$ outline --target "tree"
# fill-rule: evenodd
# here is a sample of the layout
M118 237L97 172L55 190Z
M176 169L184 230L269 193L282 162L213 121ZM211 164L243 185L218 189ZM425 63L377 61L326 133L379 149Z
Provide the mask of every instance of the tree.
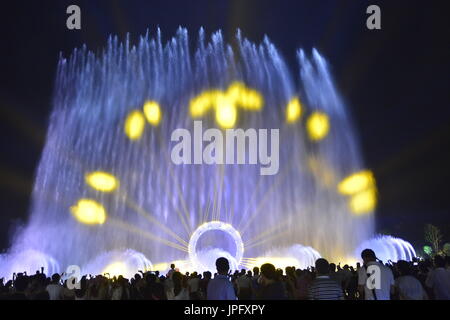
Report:
M442 234L439 228L431 224L427 224L425 227L425 240L432 245L433 248L435 253L438 254L440 251L440 244L442 240Z
M443 250L444 254L450 256L450 243L446 243L445 245L444 243Z

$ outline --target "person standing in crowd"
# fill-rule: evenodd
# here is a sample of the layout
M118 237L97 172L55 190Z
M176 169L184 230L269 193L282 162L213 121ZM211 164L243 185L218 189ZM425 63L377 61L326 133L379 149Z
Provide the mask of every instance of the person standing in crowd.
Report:
M284 287L282 282L279 281L275 267L271 264L267 263L261 266L261 273L260 277L258 281L260 286L256 294L256 298L260 300L280 300L287 299L287 294Z
M342 286L342 269L340 269L337 273L336 268L336 264L332 263L329 264L330 268L329 278L332 280L333 280L341 286Z
M197 272L193 272L190 278L187 280L190 299L191 300L198 300L200 299L199 286L200 282L200 278Z
M363 265L358 272L358 285L360 297L364 297L364 300L389 300L394 291L394 287L395 283L393 274L390 268L377 261L376 255L374 251L370 249L366 249L362 251L361 256L363 260ZM375 279L375 283L368 286L368 282L369 276ZM372 268L376 272L371 272Z
M311 300L343 300L344 296L342 288L336 281L330 278L330 265L326 259L321 258L316 260L315 264L315 268L317 276L316 277L309 289L308 298Z
M253 275L251 281L252 279L252 299L256 299L256 292L259 290L260 286L258 282L260 276L259 272L259 268L258 267L254 267L253 270Z
M303 270L297 269L296 272L296 285L295 283L296 291L296 299L301 300L306 300L308 297L308 290L313 280L312 277L311 273L307 270Z
M22 274L18 274L16 278L13 283L14 283L14 287L15 289L13 293L7 297L7 299L12 300L28 300L28 299L25 293L27 288L29 284L28 278L27 276Z
M196 300L201 299L230 300L263 299L269 300L284 299L347 299L384 300L388 299L403 300L420 300L429 298L433 300L449 299L450 282L447 257L435 256L434 261L430 259L422 260L415 258L411 261L390 262L385 265L378 260L373 251L366 249L361 254L365 264L357 271L351 266L346 265L342 268L337 268L342 275L337 277L344 285L334 282L330 272L335 268L324 259L317 260L315 264L302 270L286 266L284 275L282 269L270 264L265 264L260 268L254 267L253 272L244 270L234 272L234 276L230 276L228 259L222 258L216 260L217 273L211 281L211 272L204 272L202 277L192 270L189 277L182 274L173 266L167 276L160 276L158 271L140 271L129 280L122 275L107 276L101 275L86 275L82 277L79 289L68 289L66 280L62 286L60 274L55 274L49 279L42 271L30 276L25 273L14 273L11 280L0 279L0 300L7 300L127 300Z
M179 272L175 271L172 275L173 286L173 290L167 293L167 299L170 300L189 300L189 294L187 286L187 278Z
M400 276L395 279L395 293L399 300L424 300L428 299L427 295L422 285L418 279L411 275L411 270L410 265L407 261L399 260L396 265Z
M425 282L426 286L432 290L433 295L435 300L450 300L450 271L445 268L445 260L441 255L436 255L434 259L434 264L435 268L428 271L428 275Z
M203 277L200 281L200 285L199 283L200 288L201 298L202 300L206 299L207 295L207 288L212 276L211 272L207 271L206 271L204 272L203 273Z
M231 283L228 275L229 269L229 263L227 259L223 257L221 257L216 260L216 264L217 274L213 279L209 281L207 289L207 300L236 300L236 295L232 283Z
M50 301L51 300L63 300L64 298L64 288L60 283L60 275L58 274L53 274L52 277L52 282L46 287L46 291L48 292Z
M237 291L238 299L241 300L250 300L252 296L252 289L251 291L252 283L252 273L250 270L247 272L243 269L240 274L237 278L236 280L237 286Z

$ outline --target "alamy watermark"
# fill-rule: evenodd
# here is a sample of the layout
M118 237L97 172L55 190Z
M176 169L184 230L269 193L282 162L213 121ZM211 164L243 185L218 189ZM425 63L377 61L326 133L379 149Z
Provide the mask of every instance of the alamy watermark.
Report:
M66 21L66 25L69 30L80 30L81 28L81 10L79 6L75 5L71 5L67 7L66 12L69 15Z
M377 290L381 289L381 270L379 266L377 265L369 265L366 270L367 274L367 276L366 285L369 290L373 290L377 289Z
M375 5L371 5L367 7L366 12L366 13L371 15L366 19L366 25L369 30L380 30L381 28L381 10L379 6Z
M190 131L182 128L176 129L172 132L171 139L172 142L177 142L173 147L171 153L171 159L173 163L177 165L184 164L246 164L253 165L260 164L260 175L273 175L278 173L279 167L279 129L258 129L250 128L244 131L243 129L225 129L225 136L222 130L211 128L203 131L202 121L194 121L194 126L193 139ZM268 139L268 131L270 131L270 139ZM204 143L207 143L204 148Z
M71 265L69 266L68 266L64 274L63 275L63 280L67 280L67 288L70 290L77 289L81 289L81 282L80 284L81 276L81 268L77 265Z

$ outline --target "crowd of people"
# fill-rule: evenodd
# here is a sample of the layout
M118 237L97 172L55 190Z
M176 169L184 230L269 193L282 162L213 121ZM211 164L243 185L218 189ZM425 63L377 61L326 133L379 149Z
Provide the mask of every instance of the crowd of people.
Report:
M360 254L364 263L353 266L329 263L326 259L321 258L316 261L315 266L304 270L288 267L284 269L276 269L274 265L268 263L252 269L231 272L227 258L219 258L216 262L217 273L205 272L182 273L172 264L170 270L163 276L157 271L141 272L128 279L121 276L110 278L103 275L92 276L83 276L78 283L63 281L60 274L53 274L50 279L44 272L37 271L34 275L19 273L11 280L5 283L2 278L0 285L0 299L27 300L280 300L284 299L297 300L421 300L429 299L450 300L450 257L435 256L434 259L419 261L415 260L411 262L403 261L384 263L378 260L374 251L367 249Z

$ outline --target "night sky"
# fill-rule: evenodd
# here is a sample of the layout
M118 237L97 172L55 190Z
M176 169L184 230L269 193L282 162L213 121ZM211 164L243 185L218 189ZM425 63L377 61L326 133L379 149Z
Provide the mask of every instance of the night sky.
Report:
M193 36L202 25L209 34L221 28L226 39L231 39L239 27L244 36L255 42L261 41L266 33L297 75L296 49L302 47L309 53L314 46L329 60L338 89L348 106L358 133L366 166L374 171L379 192L379 203L376 216L377 230L409 240L416 246L423 245L423 229L426 222L438 225L444 232L446 241L450 242L449 200L450 160L450 41L448 12L444 7L445 1L365 1L361 0L281 1L246 0L170 1L137 0L69 1L62 0L22 1L1 4L0 33L1 48L0 71L0 140L1 144L0 173L0 250L6 250L13 230L26 222L29 214L30 200L34 174L40 158L51 108L51 100L58 57L61 51L65 56L84 43L94 52L100 51L110 34L117 34L123 39L128 31L134 41L149 28L153 34L159 25L165 40L174 35L178 26L186 27ZM82 13L82 30L72 32L66 28L66 8L71 4L80 5ZM366 7L371 4L380 5L382 12L382 30L367 30L366 25Z

